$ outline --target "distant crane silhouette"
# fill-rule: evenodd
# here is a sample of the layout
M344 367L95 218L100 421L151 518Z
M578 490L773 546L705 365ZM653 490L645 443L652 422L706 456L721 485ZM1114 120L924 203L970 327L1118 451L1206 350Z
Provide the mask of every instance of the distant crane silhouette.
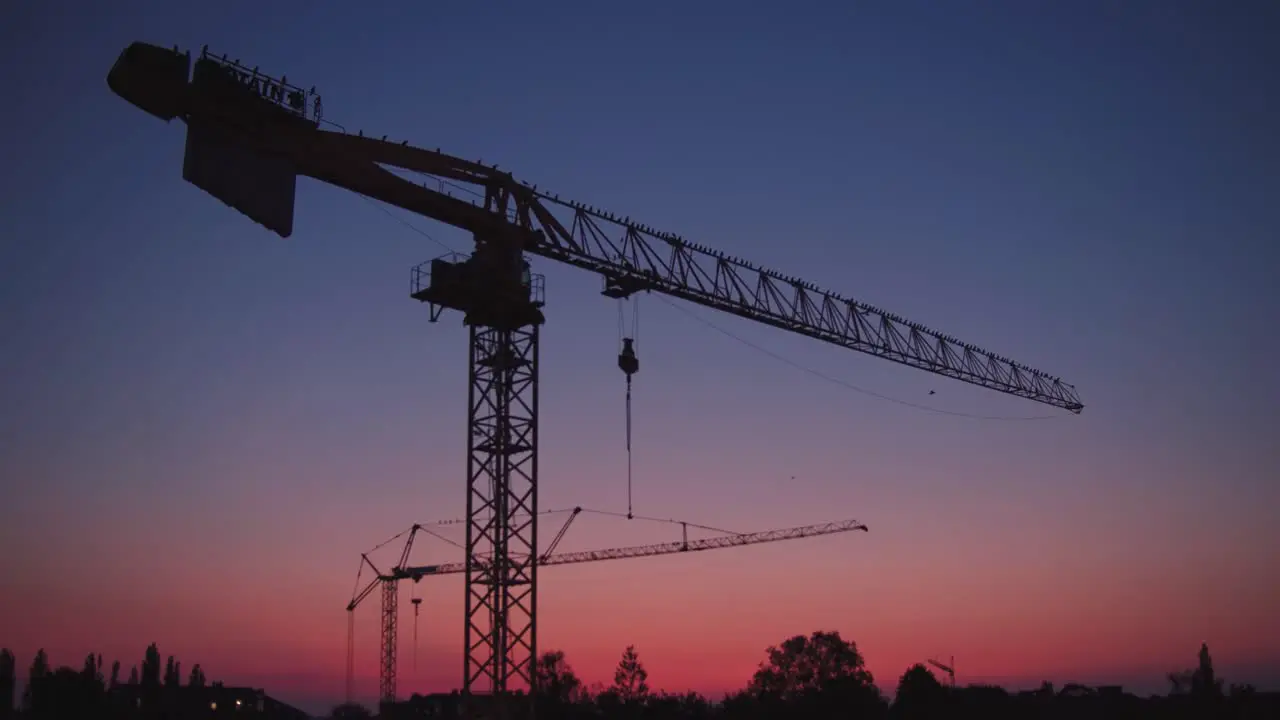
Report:
M935 659L928 659L928 663L932 665L948 675L950 687L954 688L955 686L954 655L950 659L949 663L945 664Z
M397 565L386 572L381 571L366 554L362 555L361 570L367 565L376 575L361 588L359 572L356 581L357 590L348 605L347 702L353 702L354 684L354 610L381 585L382 619L379 677L380 703L393 702L396 696L398 595L396 589L400 580L421 581L424 577L467 572L467 562L417 566L408 566L408 559L418 532L434 533L419 523L410 528ZM539 554L533 563L539 567L665 555L744 546L867 530L867 526L855 520L850 520L749 533L735 533L690 540L687 533L688 523L682 523L682 540L664 543L552 554L582 507L574 509L546 550ZM493 562L493 554L473 558L473 563L483 565ZM416 654L416 617L422 598L414 598L415 618L415 658ZM404 535L404 531L383 545Z

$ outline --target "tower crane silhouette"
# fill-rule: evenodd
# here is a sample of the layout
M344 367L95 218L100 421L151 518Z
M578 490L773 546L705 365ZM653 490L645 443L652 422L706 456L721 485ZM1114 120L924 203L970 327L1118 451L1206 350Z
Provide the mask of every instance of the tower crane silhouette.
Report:
M426 530L422 524L415 524L409 529L398 563L383 573L365 553L361 558L361 571L367 566L373 573L373 578L361 587L358 573L356 591L348 604L347 703L354 700L354 610L377 589L381 587L381 636L379 674L380 703L394 702L396 696L397 682L398 582L408 580L416 583L428 577L468 572L466 562L411 566L408 561L417 534ZM595 550L553 553L581 508L574 509L551 543L531 563L536 567L542 567L668 555L672 554L723 549L868 530L865 525L853 519L826 523L748 533L734 533L693 540L688 539L687 525L682 528L682 539L677 541ZM473 559L483 567L493 562L496 556L490 553ZM420 598L414 598L415 629Z
M351 133L318 116L319 95L203 50L193 63L191 54L136 41L123 50L107 75L108 87L127 101L165 122L178 118L187 124L183 178L284 238L292 234L296 178L301 174L472 233L474 253L436 258L411 269L410 296L428 305L433 322L447 309L460 312L470 333L467 462L463 693L483 688L499 696L523 686L534 690L537 640L537 568L538 448L539 327L544 323L544 279L530 271L529 255L594 272L603 278L603 295L622 300L642 291L657 293L953 379L1078 413L1084 408L1074 387L1058 378L875 307L620 216L543 191L497 167L394 141ZM445 185L476 193L477 202L454 198ZM628 377L634 372L623 339L619 364ZM420 185L390 169L419 173L431 182Z
M929 664L946 673L949 679L949 685L954 688L955 686L955 669L954 657L951 657L948 663L942 663L941 661L931 658L927 660Z

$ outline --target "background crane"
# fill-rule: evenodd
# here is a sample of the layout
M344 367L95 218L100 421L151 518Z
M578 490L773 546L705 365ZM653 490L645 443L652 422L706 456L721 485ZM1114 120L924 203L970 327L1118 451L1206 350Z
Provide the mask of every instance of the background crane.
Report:
M950 687L955 688L955 670L954 657L951 657L948 663L943 663L938 660L932 659L928 659L928 663L932 665L948 675Z
M383 573L365 553L361 558L361 571L367 566L375 576L361 588L357 575L357 589L348 605L347 701L352 703L354 692L354 610L377 589L381 587L381 634L379 658L379 698L382 703L395 702L397 685L398 583L402 580L420 581L426 577L468 572L466 561L441 564L410 566L408 560L416 536L420 531L435 534L422 524L415 524L408 530L388 540L385 545L408 533L397 564ZM741 534L736 533L694 540L688 538L687 523L682 523L682 540L671 542L552 554L581 508L575 508L546 550L532 561L535 566L541 567L646 557L729 548L867 530L865 525L853 519L841 521ZM474 558L474 563L485 567L494 561L494 554Z
M124 50L106 77L110 89L142 110L167 121L178 118L188 123L183 178L283 237L291 235L297 175L307 176L471 232L476 245L473 255L438 258L412 269L410 296L429 305L433 321L447 308L461 312L470 334L467 462L463 693L486 685L495 694L535 684L537 569L538 338L543 316L543 278L530 272L528 254L598 273L607 297L626 298L640 291L656 292L940 375L1077 413L1084 408L1073 386L1050 375L883 310L822 289L802 279L769 270L624 217L517 182L509 172L430 150L322 128L319 95L203 50L193 65L191 54L135 42ZM632 342L623 339L618 365L629 378L639 369ZM445 183L472 188L480 201L454 198ZM422 185L390 170L390 166L426 178Z

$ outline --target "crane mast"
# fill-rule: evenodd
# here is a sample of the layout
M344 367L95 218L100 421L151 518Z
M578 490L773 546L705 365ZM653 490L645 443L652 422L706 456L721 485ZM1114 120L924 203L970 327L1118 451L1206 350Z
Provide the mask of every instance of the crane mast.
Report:
M538 499L538 332L544 320L543 279L529 272L528 254L600 274L606 296L620 299L641 291L659 293L943 376L1077 413L1084 408L1073 386L1060 379L877 308L582 203L569 201L517 180L508 172L432 150L324 129L319 95L203 50L193 64L190 54L137 42L123 51L106 78L113 91L142 110L167 121L177 118L188 124L183 178L285 238L292 233L296 178L301 174L470 232L476 248L470 257L438 258L412 269L410 296L429 305L433 322L446 308L460 312L470 334L463 693L487 687L496 694L535 684L537 568L535 558ZM479 201L454 198L444 185L472 188ZM435 189L390 171L389 166L426 176Z

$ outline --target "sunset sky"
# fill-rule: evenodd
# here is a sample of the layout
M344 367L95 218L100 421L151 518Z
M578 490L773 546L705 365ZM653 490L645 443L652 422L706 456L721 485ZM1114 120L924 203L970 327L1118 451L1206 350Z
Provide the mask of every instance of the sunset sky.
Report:
M360 553L413 524L463 515L467 335L456 314L434 324L407 292L411 266L471 241L459 231L306 179L299 181L294 236L284 241L181 179L184 126L159 122L109 92L104 76L131 40L219 52L323 94L326 117L358 130L497 164L527 181L890 310L1075 383L1087 407L1079 417L654 296L641 297L634 424L635 512L743 531L858 517L871 532L686 556L547 569L542 576L540 645L561 650L586 682L607 681L624 646L634 643L655 687L718 694L744 685L767 647L795 634L830 628L857 642L882 687L925 658L955 656L961 683L1120 683L1142 692L1165 691L1164 673L1190 666L1205 641L1226 681L1280 686L1280 432L1280 282L1280 181L1279 6L1270 2L852 3L385 3L114 2L5 3L0 15L6 95L0 189L0 641L16 652L21 675L40 646L58 663L78 665L89 650L136 665L149 641L228 684L250 684L316 712L342 699L348 602ZM623 378L616 366L619 312L592 274L535 260L548 282L542 353L541 506L626 511ZM409 603L402 619L400 694L451 689L461 681L462 581L457 577L426 580L415 671ZM560 549L573 550L677 539L677 526L590 514L576 520ZM376 698L377 596L356 612L358 697ZM461 559L447 542L424 540L414 557L420 563Z

